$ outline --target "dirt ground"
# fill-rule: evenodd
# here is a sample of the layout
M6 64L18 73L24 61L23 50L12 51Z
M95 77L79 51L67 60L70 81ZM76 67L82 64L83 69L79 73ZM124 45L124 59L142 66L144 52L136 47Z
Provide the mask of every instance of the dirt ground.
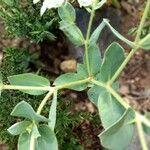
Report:
M134 56L125 69L120 78L120 88L119 92L129 104L130 104L137 110L143 113L149 111L150 111L150 53L142 50L139 50ZM131 41L135 38L128 34L129 29L138 25L142 10L144 4L142 0L137 3L127 3L126 1L122 1L121 5L122 7L121 9L123 17L122 18L121 28L121 32L124 36L129 38ZM76 128L72 131L81 136L77 137L81 140L81 145L85 147L85 149L94 150L100 150L100 144L97 136L102 129L101 127L97 128L93 128L90 122L86 121ZM54 42L54 47L51 46L52 52L55 52L49 57L53 60L48 62L44 61L45 65L42 69L48 72L52 78L54 78L59 75L62 71L60 66L61 66L63 61L70 60L70 56L66 56L66 52L63 52L59 49L65 49L64 44L58 41ZM78 96L76 92L70 91L65 91L61 94L66 94L70 96L74 100L76 104L74 108L75 111L88 111L95 114L96 110L95 107L90 103L85 93L80 93ZM5 46L15 46L26 47L26 41L19 39L0 39L0 50L2 51ZM126 49L126 53L129 53L130 49L125 44L121 42L121 45ZM0 33L4 32L4 29L2 21L0 23ZM40 49L38 45L32 45L30 49ZM89 144L88 139L95 141ZM71 60L70 62L74 67L74 62L73 64ZM47 47L46 43L43 47ZM0 150L4 149L0 147ZM57 47L57 53L56 49ZM2 54L1 57L2 59Z

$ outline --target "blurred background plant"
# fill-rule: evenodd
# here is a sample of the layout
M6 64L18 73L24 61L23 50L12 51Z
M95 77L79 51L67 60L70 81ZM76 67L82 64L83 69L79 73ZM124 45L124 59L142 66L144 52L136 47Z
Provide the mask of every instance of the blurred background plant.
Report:
M25 38L30 40L30 42L41 42L46 39L47 40L54 40L56 36L54 35L57 34L53 31L58 28L58 20L57 11L55 10L50 10L45 13L42 17L40 17L40 12L41 3L40 3L37 5L33 5L33 1L31 0L2 0L0 3L0 10L1 8L0 16L3 20L5 25L5 27L7 34L8 35L12 37L18 37Z
M149 12L146 22L142 31L141 38L142 38L149 34L150 32L150 9ZM129 34L136 35L137 31L137 27L134 27L129 30ZM143 14L143 11L141 11L140 16L144 15Z
M120 0L108 0L108 2L106 2L110 5L112 5L117 8L118 8L122 7L120 5Z

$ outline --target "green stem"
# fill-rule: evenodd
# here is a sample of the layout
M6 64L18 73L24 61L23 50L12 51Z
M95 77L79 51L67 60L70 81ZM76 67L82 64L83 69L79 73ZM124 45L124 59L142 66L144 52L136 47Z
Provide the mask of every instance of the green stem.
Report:
M127 109L130 107L123 99L112 87L108 85L101 82L97 81L93 79L92 82L93 83L99 86L105 88L108 92L109 90L109 94L110 93L115 97L117 101L121 104Z
M50 90L42 101L37 110L37 114L40 114L43 108L48 100L55 91L58 90L66 88L69 88L70 86L74 86L83 84L89 82L89 78L86 79L77 81L62 85L51 88L51 90Z
M127 109L130 107L124 100L112 87L108 86L107 89L116 99L119 103L120 103Z
M140 121L140 117L136 112L136 121L138 133L139 137L142 147L143 150L148 150L147 143L146 143L144 134L141 120Z
M43 108L50 97L54 92L54 88L53 90L49 91L42 101L37 110L37 114L40 114Z
M141 33L144 25L144 23L147 17L150 6L150 0L148 0L145 8L144 13L139 26L135 40L135 42L134 42L136 46L134 47L136 48L133 48L124 61L119 68L115 73L109 82L110 85L115 81L126 66L132 57L138 49L139 47L138 43L140 40Z
M89 63L88 50L89 40L92 26L92 24L94 17L95 13L95 9L94 8L95 4L93 4L91 13L88 26L86 37L85 44L85 60L86 58L85 62L86 60L87 69L89 76L93 76L91 74L90 64Z
M149 120L144 116L138 113L138 116L142 123L149 127L150 129L150 120Z
M5 90L40 90L47 91L51 90L52 87L48 86L43 87L29 86L23 86L9 85L3 85L2 89Z
M143 26L144 28L145 21L147 18L148 13L150 8L150 0L147 0L146 6L141 20L137 33L135 40L135 44L136 44L140 41L140 37L142 32Z
M147 36L142 39L139 43L139 46L141 46L147 41L150 39L150 34L147 35Z
M30 146L29 150L35 150L35 136L34 138L33 134L31 134Z
M143 123L149 127L150 127L150 121L140 114L136 112L136 117L135 122L136 122L139 135L140 140L142 147L143 150L148 150L148 149L145 139L143 130L142 123ZM93 79L92 78L91 82L99 86L104 88L110 92L116 99L120 104L121 104L127 109L130 107L123 99L113 88L106 84L100 82Z
M87 79L76 81L65 84L58 86L55 87L56 90L58 90L71 87L72 86L80 85L85 83L89 82L90 79L88 77Z
M121 65L115 73L111 79L111 81L110 79L108 84L110 84L111 85L118 77L123 70L126 66L132 57L135 53L136 51L139 47L135 47L135 48L131 50L131 51Z

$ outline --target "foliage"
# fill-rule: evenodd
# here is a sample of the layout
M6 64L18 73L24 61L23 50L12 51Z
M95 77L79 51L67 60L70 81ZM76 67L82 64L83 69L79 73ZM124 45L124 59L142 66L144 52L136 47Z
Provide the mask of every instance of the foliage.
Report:
M142 38L149 34L150 32L150 21L149 23L150 17L150 10L147 17L147 20L143 29L142 35L141 36Z
M118 8L122 7L120 5L120 1L118 0L108 0L108 4L109 3Z
M147 35L150 34L150 20L149 22L150 18L150 10L149 10L145 24L142 30L141 37L142 38L143 38ZM137 32L137 27L134 27L130 29L129 34L135 35Z
M55 10L51 10L42 16L44 17L39 17L39 9L41 6L41 4L37 5L33 5L32 1L30 0L15 0L11 1L7 0L2 0L0 8L1 9L0 16L4 21L6 30L9 36L10 35L12 37L17 37L26 38L30 40L32 42L41 42L44 40L53 40L57 37L55 37L56 32L53 31L57 29L58 29L58 18L57 14Z
M9 128L15 121L15 119L10 116L11 111L14 106L20 101L23 100L27 100L25 101L29 102L36 107L36 104L34 104L33 97L34 96L30 96L20 93L22 92L15 92L15 93L12 91L6 92L8 91L3 91L2 96L0 99L0 104L1 102L0 109L1 110L0 117L1 126L0 131L0 141L7 143L8 148L13 150L16 146L17 138L11 138L9 133L6 130L6 128ZM27 50L28 49L10 48L5 48L4 51L4 57L1 68L1 71L3 78L4 83L7 83L7 76L10 75L18 74L26 71L29 63L29 54ZM13 96L13 100L12 102L12 98Z
M73 6L67 2L57 9L61 19L60 28L68 37L75 46L85 46L85 55L83 64L78 64L77 71L76 73L69 73L61 75L57 78L51 86L48 79L31 73L25 74L21 74L8 77L9 83L11 84L4 84L2 79L0 86L1 92L12 89L15 90L19 90L25 93L33 95L41 95L47 92L46 95L40 103L36 111L35 107L33 108L28 102L23 100L16 105L12 110L11 115L21 119L7 130L13 135L19 134L18 146L18 150L35 150L42 149L47 150L50 146L54 150L58 150L58 144L56 136L57 132L54 129L56 125L58 98L58 92L63 89L71 89L77 91L81 91L88 89L89 100L94 103L98 110L104 130L99 136L102 145L107 149L118 150L127 148L130 143L134 133L135 125L138 131L143 150L149 150L144 139L144 132L149 130L150 126L150 121L148 115L144 116L136 111L128 105L118 93L118 77L132 57L139 48L150 49L150 33L141 39L142 30L150 7L150 0L148 0L137 33L136 37L134 42L130 41L124 37L109 24L108 20L104 19L101 24L97 27L93 33L90 32L95 11L99 6L100 8L105 1L94 1L92 5L87 8L90 13L90 18L86 37L84 37L78 27L76 26L75 21L76 15ZM114 42L105 50L104 58L102 58L98 47L96 46L98 37L105 26L107 26L113 33L113 34L126 43L132 48L131 52L125 57L123 48L118 43ZM46 104L47 104L50 97L52 97L51 104L48 117L42 113Z
M87 119L92 122L95 126L99 124L100 124L97 114L95 119L91 114L86 112L82 112L70 113L74 105L73 101L71 100L67 100L67 98L63 99L59 95L58 99L57 118L56 126L55 130L57 134L56 135L58 139L60 148L66 150L66 148L71 148L76 145L77 148L82 149L82 146L80 146L78 138L72 133L74 131L72 131L74 126L78 126L82 121ZM0 123L1 121L0 127L1 125L0 132L0 141L2 141L8 146L9 150L14 150L14 147L16 147L17 140L17 136L16 138L12 138L8 132L6 130L15 122L20 120L15 118L10 116L10 114L12 110L16 105L18 103L23 100L29 103L35 108L39 105L40 101L37 101L37 96L34 96L28 95L18 91L19 92L8 91L10 92L4 91L3 91L0 99L1 107L0 105L0 110L2 110L0 114ZM4 51L4 57L1 69L2 74L4 83L7 83L7 76L10 75L19 74L28 70L30 59L29 53L28 53L27 49L22 49L12 47L14 48L5 48ZM49 111L49 104L42 113L46 115ZM18 130L16 130L14 134L16 135L18 134ZM12 128L11 127L8 131L12 133ZM38 96L38 99L42 99L42 96ZM13 100L12 102L12 98L13 96ZM26 124L28 125L28 121Z

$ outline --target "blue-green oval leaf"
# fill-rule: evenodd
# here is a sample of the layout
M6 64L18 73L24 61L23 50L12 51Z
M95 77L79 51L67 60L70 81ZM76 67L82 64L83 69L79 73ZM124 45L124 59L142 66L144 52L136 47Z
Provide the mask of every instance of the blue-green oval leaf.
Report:
M127 109L123 115L118 121L108 128L103 132L100 135L101 142L103 146L107 149L116 150L123 150L127 148L127 147L130 143L133 137L134 132L134 128L135 128L133 123L132 123L135 118L135 116L134 111L130 108L128 109Z
M41 87L46 87L50 86L50 84L49 80L43 77L30 73L24 73L26 74L21 74L8 77L8 79L11 85L22 86L26 86ZM35 95L41 95L47 92L46 90L19 90L21 91L28 94Z
M69 85L71 82L81 82L79 81L86 79L84 78L83 77L83 76L77 73L67 73L62 75L55 79L57 80L54 81L54 85L59 86L63 85L68 84L68 86L65 88L70 89L78 91L81 91L87 88L88 84L87 86L87 83L83 83L76 85Z
M78 27L73 23L69 23L65 21L61 21L60 24L60 28L65 34L73 44L77 46L81 46L84 45L84 38L82 33Z
M58 13L61 19L68 22L74 22L76 18L75 10L73 6L69 3L68 2L64 5L62 5L62 6L58 8Z
M125 58L124 53L124 49L117 43L115 42L111 44L107 49L104 56L100 72L98 79L99 80L103 82L109 82L115 73L123 62Z
M48 119L43 116L36 114L36 113L31 106L31 104L30 106L27 102L23 101L19 103L18 103L13 110L11 114L12 116L21 117L28 119L32 121L46 121L47 123Z
M21 122L16 123L9 128L8 127L8 132L13 135L18 135L26 131L26 129L33 123L29 121L23 121Z
M58 145L56 137L53 131L46 125L41 125L38 129L41 136L37 138L36 145L36 150L51 150L49 149L54 150L58 150Z

